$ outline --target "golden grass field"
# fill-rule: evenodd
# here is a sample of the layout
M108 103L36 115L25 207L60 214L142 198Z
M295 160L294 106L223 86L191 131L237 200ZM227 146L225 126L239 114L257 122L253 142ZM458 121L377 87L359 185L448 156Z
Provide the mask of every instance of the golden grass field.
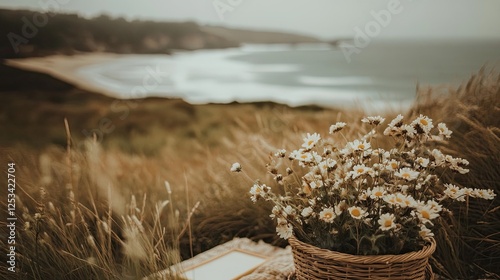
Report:
M43 75L3 68L2 74L11 74L12 79L3 81L0 101L2 134L0 138L0 181L7 182L7 162L14 162L16 167L17 263L16 267L18 279L138 279L236 237L248 237L254 240L263 240L279 246L286 246L285 242L278 240L268 209L250 202L248 191L252 180L263 177L268 154L279 148L295 148L306 132L326 132L331 124L341 120L351 124L360 120L364 115L360 110L347 111L309 107L295 108L269 103L216 105L190 105L180 100L154 99L120 101L74 88ZM446 152L469 160L471 171L468 176L456 177L444 173L453 181L469 187L490 188L500 192L500 76L494 72L480 72L458 88L419 88L415 105L408 112L391 112L383 116L390 119L399 113L409 117L423 113L438 122L445 122L453 133ZM446 279L497 278L500 273L500 203L498 199L460 206L436 235L438 247L431 261L435 273ZM239 161L250 179L244 180L229 171L231 163ZM346 135L359 135L363 127L349 126ZM1 209L7 209L6 190L0 189ZM0 247L4 256L8 253L6 238L0 238ZM6 271L6 262L1 262L1 274ZM0 225L4 231L6 218L1 218ZM83 131L97 131L95 138Z

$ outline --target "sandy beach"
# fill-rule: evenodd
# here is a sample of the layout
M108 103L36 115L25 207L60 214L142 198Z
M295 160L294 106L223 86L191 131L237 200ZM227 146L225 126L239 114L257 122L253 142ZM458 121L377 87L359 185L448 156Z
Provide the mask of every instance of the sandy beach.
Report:
M63 55L6 60L5 64L19 69L46 74L86 91L95 92L114 98L123 99L146 97L181 98L191 104L207 104L212 103L225 104L233 102L249 103L270 101L294 107L314 104L324 107L338 108L345 106L352 108L364 107L365 110L383 110L387 107L409 107L410 100L392 102L392 106L388 106L387 98L377 97L371 98L368 105L361 102L365 95L360 92L346 90L341 87L361 83L366 83L366 79L349 77L340 78L336 77L319 78L320 82L327 82L318 84L318 79L298 77L299 86L261 82L262 77L289 74L291 80L300 67L286 64L252 65L244 62L231 60L231 56L244 54L247 50L235 50L214 50L184 53L170 59L163 55L128 55L108 53L86 53L69 56ZM151 76L152 86L145 85L144 78L152 72L159 74L169 73L166 77L162 76L159 83ZM141 94L134 94L134 88L141 88ZM340 86L340 88L328 88L331 86Z
M77 70L83 67L107 62L118 59L125 55L109 53L83 53L69 56L67 55L54 55L43 57L37 57L18 59L8 59L4 64L17 68L29 71L33 71L46 74L71 84L81 89L93 92L97 92L107 95L113 95L114 93L104 88L89 82L83 79L77 74Z

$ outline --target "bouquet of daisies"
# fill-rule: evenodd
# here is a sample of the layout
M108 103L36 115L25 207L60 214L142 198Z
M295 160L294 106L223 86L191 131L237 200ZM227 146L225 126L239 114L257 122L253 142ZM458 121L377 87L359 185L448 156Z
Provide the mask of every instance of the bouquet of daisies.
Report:
M277 224L276 231L281 238L288 239L292 234L304 242L323 248L351 254L398 254L421 249L433 236L432 228L441 221L440 216L447 210L445 206L454 201L467 201L471 198L493 199L497 195L491 190L467 188L443 182L439 175L448 171L464 174L468 172L468 160L443 154L435 143L445 143L452 133L443 122L434 127L432 119L422 115L405 125L402 115L398 115L382 132L381 124L386 120L379 116L363 118L362 122L372 126L370 131L359 139L347 140L342 133L346 123L340 121L329 128L330 137L323 138L319 133L307 134L301 147L290 152L277 150L267 168L275 180L275 187L256 180L250 190L251 201L265 200L273 203L271 217ZM230 170L238 172L243 168L236 162Z

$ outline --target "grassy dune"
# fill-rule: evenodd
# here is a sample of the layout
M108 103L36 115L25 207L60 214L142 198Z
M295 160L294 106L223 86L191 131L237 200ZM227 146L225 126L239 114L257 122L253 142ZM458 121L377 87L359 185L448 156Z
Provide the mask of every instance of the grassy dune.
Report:
M6 170L7 162L16 162L17 195L16 212L18 219L17 244L19 279L137 279L238 236L264 240L282 246L287 245L276 238L268 209L252 204L247 195L251 180L262 177L269 153L279 148L292 148L297 146L306 132L326 132L330 124L337 121L356 122L363 116L363 112L322 109L315 107L292 108L270 103L193 106L179 100L154 99L118 101L96 94L83 91L45 76L2 67L2 76L10 75L11 79L2 79L0 98L0 122L3 132L0 136L1 165ZM405 116L423 113L438 121L445 121L454 132L448 147L450 154L468 159L472 163L469 176L451 179L465 186L500 190L499 158L500 80L496 73L480 73L458 89L449 89L449 95L443 96L439 89L420 89L418 102ZM445 278L463 278L492 277L499 274L500 238L500 203L498 198L489 204L477 205L477 201L459 210L437 234L439 248L432 260L434 271ZM230 164L239 160L250 178L246 181L229 172ZM347 136L359 134L364 127L354 125L346 132ZM6 238L0 238L1 254L6 254ZM88 136L83 132L98 129L96 137ZM2 210L7 208L4 198L0 203ZM6 181L6 172L2 171L0 180ZM6 197L6 189L2 188L0 197ZM4 229L6 219L2 217L0 226ZM65 129L64 118L67 118L69 130ZM390 119L399 111L386 115Z

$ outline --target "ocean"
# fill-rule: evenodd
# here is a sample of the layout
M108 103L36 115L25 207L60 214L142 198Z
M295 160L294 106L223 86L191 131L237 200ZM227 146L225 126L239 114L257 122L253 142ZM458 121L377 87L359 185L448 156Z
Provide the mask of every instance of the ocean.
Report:
M500 65L500 42L421 41L405 42L374 42L350 55L350 61L345 57L346 49L324 44L272 45L245 45L239 48L216 50L178 51L171 55L127 55L115 60L83 67L76 71L81 79L112 92L114 97L127 99L148 96L181 98L192 104L269 101L287 104L291 106L312 105L347 108L356 106L375 111L408 107L415 99L416 87L439 86L446 91L446 86L456 87L484 67L498 70Z

